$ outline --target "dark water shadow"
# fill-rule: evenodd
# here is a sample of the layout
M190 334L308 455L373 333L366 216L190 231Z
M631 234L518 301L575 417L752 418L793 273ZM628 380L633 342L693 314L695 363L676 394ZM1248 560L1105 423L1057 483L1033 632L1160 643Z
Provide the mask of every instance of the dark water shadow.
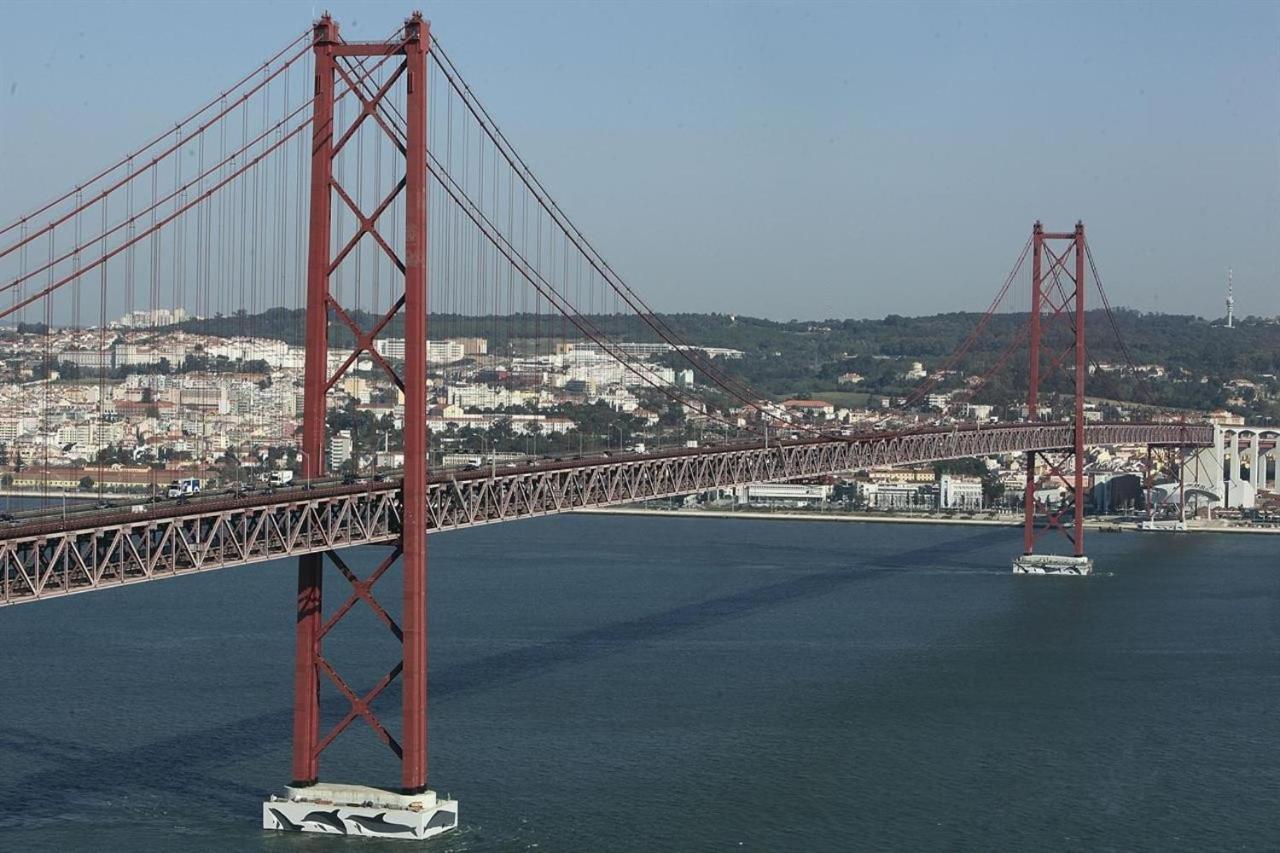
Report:
M0 779L0 828L11 822L3 813L31 818L56 817L80 797L116 797L143 790L170 793L176 790L199 790L204 808L224 808L227 814L243 814L245 802L259 800L265 792L256 787L213 776L201 769L234 758L280 750L290 730L293 712L286 706L197 731L186 732L123 750L106 750L51 736L8 720L0 737L0 751L54 762L54 766L18 779ZM572 634L431 672L430 690L433 705L627 650L650 640L698 630L772 608L824 596L851 584L873 580L932 559L943 563L1010 539L1008 530L994 529L863 562L851 555L849 568L817 572ZM398 692L387 691L387 706L398 704Z

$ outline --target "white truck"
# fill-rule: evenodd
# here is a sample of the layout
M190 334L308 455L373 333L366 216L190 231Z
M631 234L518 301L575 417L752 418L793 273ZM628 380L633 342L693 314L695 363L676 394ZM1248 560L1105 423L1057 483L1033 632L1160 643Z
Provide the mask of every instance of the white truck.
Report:
M169 498L189 497L200 493L201 489L201 481L197 478L182 478L184 479L174 480L170 485L167 494Z
M294 478L294 474L293 470L284 469L272 471L268 477L268 484L273 487L278 487L286 485L292 482Z

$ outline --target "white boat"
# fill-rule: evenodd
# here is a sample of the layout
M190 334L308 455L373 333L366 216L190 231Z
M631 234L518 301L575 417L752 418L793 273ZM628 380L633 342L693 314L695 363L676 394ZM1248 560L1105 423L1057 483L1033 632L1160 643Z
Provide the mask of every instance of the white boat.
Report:
M1141 531L1150 532L1187 532L1187 525L1185 521L1181 519L1147 519L1139 522L1137 530Z
M1015 557L1013 561L1013 574L1085 576L1092 573L1093 565L1091 558L1060 555L1038 555L1033 554Z

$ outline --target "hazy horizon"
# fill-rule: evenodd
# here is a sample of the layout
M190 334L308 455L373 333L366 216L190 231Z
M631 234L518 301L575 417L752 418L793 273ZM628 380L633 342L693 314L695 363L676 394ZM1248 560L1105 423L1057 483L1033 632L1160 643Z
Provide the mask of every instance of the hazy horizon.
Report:
M858 317L820 316L769 317L765 315L712 309L707 311L675 309L654 311L660 315L712 315L729 316L743 320L761 320L778 324L844 322L882 322L892 315L909 319L924 319L954 315L982 316L984 309L958 309L942 311L922 311L914 313L892 312L883 315ZM1133 311L1144 316L1185 317L1208 323L1220 322L1224 317L1207 316L1193 312L1153 311L1113 304L1112 309L1117 312ZM485 317L512 318L534 315L516 312L493 314L472 314L452 312L444 312L429 316ZM301 313L305 311L304 307L279 305L252 312L247 312L246 316L257 317L282 309ZM1236 312L1235 321L1237 327L1250 317L1268 323L1280 322L1280 316L1244 315ZM0 322L0 326L37 325L44 321L39 319L22 321L12 317ZM205 320L235 316L216 312L211 314L194 315L179 322L185 323L191 320ZM630 312L613 312L582 312L588 317L635 316ZM52 328L71 328L73 323L56 317ZM995 315L1014 315L1027 313L1024 306L1021 310L998 310ZM355 309L349 313L354 317L369 316L365 309ZM1106 310L1099 304L1087 306L1088 312L1100 312ZM108 317L108 324L116 323L124 314ZM80 323L81 328L96 328L96 323ZM134 309L134 313L144 314L149 310L145 307Z
M1142 311L1222 317L1227 267L1234 267L1236 316L1276 316L1280 306L1280 6L1259 4L1086 6L1069 16L1042 5L609 4L440 2L425 7L435 33L554 196L638 292L658 311L733 313L770 319L858 319L983 310L1015 260L1036 217L1060 230L1083 218L1112 303ZM307 26L319 8L305 2L268 5L103 3L15 4L6 9L9 46L0 60L0 216L6 222L71 186L221 90ZM414 4L336 2L328 6L349 38L380 38L394 29Z

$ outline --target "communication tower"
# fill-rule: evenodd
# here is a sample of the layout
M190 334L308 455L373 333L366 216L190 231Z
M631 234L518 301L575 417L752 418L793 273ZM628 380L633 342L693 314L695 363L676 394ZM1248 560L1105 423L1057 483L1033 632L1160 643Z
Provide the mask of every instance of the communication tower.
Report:
M1233 328L1233 311L1234 307L1233 290L1233 279L1232 270L1229 266L1228 273L1228 284L1226 301L1225 302L1227 311L1226 320L1226 328Z

